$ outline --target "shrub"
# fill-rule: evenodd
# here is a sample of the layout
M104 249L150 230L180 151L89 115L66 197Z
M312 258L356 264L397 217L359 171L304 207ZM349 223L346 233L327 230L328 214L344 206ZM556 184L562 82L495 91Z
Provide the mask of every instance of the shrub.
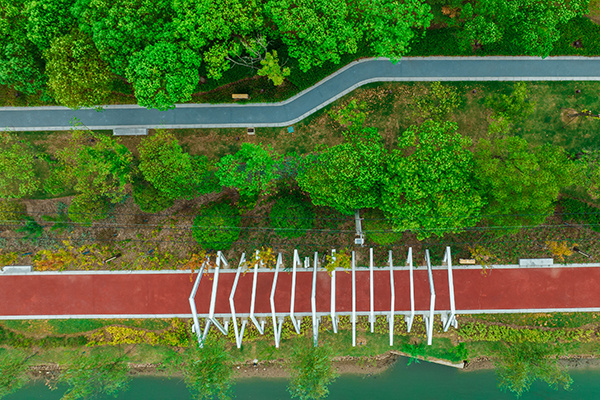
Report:
M74 198L69 207L68 212L69 218L74 222L86 224L89 224L95 221L106 218L109 208L109 203L104 197L96 196L79 195Z
M172 206L174 202L171 198L167 197L160 192L151 184L142 180L142 182L136 182L133 187L133 197L134 201L139 207L141 211L148 213L156 213L164 210Z
M402 237L402 233L393 232L392 227L381 211L374 209L368 209L363 215L362 227L367 239L379 245L386 245L400 241Z
M312 229L314 225L314 209L311 203L301 195L295 194L292 194L281 197L279 197L273 205L270 214L270 225L279 236L290 238L300 237L306 234L306 230Z
M13 225L18 223L23 220L27 219L26 208L24 204L19 201L14 200L10 200L0 199L0 225Z
M239 227L241 219L236 209L226 203L215 203L202 211L194 220L194 225L192 229L192 234L195 240L207 249L215 249L223 250L227 249L238 239L240 231Z
M571 220L583 224L588 224L591 229L596 232L600 232L600 209L591 206L586 203L574 199L566 198L560 200L560 205L563 209L564 214L563 217L564 220Z

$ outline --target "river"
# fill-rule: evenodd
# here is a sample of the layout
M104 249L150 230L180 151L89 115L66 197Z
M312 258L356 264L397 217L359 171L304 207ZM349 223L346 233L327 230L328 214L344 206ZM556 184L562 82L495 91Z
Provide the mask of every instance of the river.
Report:
M400 358L393 367L380 375L370 376L346 375L338 378L330 388L330 400L365 399L381 399L456 400L482 399L489 400L516 399L513 395L499 391L494 371L487 370L468 372L425 362L407 364L407 359ZM144 377L133 379L129 390L120 394L117 400L192 400L182 379L173 379ZM531 389L522 399L579 399L584 400L600 398L600 370L572 370L571 375L574 380L571 391L554 391L542 382L535 383ZM266 400L289 399L286 389L287 379L245 379L237 382L234 389L235 399L242 400ZM60 388L52 392L39 382L29 385L14 395L6 396L5 400L59 400L66 389ZM102 397L101 400L115 399L112 397Z

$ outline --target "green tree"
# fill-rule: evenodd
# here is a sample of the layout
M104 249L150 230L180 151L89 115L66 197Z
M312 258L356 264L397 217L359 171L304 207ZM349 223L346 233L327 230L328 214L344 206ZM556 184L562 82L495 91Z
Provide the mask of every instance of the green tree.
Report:
M277 158L272 154L272 149L261 144L243 143L240 149L237 153L223 157L216 165L217 169L216 174L221 185L227 187L232 187L238 190L243 198L256 198L261 191L268 192L279 175L276 168L277 164Z
M523 139L516 136L492 140L480 140L474 152L475 168L475 176L482 194L486 198L487 204L483 210L484 218L494 225L506 227L513 231L518 231L522 225L536 225L541 223L553 212L553 206L561 189L572 184L574 165L567 157L563 149L549 145L538 147L532 147Z
M91 224L92 222L104 219L108 216L109 207L109 203L105 197L101 196L96 196L92 194L80 194L73 199L68 209L68 216L73 222L80 223L87 225Z
M135 95L140 105L144 107L165 110L173 108L175 103L190 101L195 88L199 80L199 70L201 59L191 50L174 43L160 42L153 45L148 46L142 51L135 53L129 60L129 68L127 72L127 77L133 84Z
M145 180L160 192L162 197L168 199L191 198L198 194L207 193L217 189L212 179L211 174L211 166L206 157L198 156L191 156L183 151L175 136L167 131L159 130L155 135L145 138L138 147L140 158L139 168Z
M23 11L25 7L25 0L0 0L0 84L12 87L16 90L30 94L34 94L44 89L47 80L44 71L44 63L39 49L27 37L27 17Z
M204 248L214 250L227 250L238 238L241 230L240 227L241 218L237 209L226 203L222 202L220 203L215 203L206 207L196 216L192 230L192 237Z
M346 136L346 142L330 148L325 151L310 165L298 175L297 180L300 188L309 194L314 204L322 206L329 206L344 214L353 214L356 209L378 207L381 202L381 186L383 179L385 150L383 146L381 137L375 128L363 128L347 131Z
M63 383L69 386L69 388L61 400L66 400L87 399L102 395L115 396L120 392L127 389L131 378L129 375L129 368L127 364L127 357L122 354L116 354L110 349L95 349L82 352L73 352L70 356L70 360L62 372L59 377L59 383Z
M0 198L6 199L15 198L20 198L32 195L40 188L40 183L35 171L35 163L34 154L30 147L19 143L15 135L3 132L0 132L0 172Z
M471 141L457 133L457 124L450 122L443 123L429 120L419 126L411 126L402 134L398 141L398 149L392 151L387 161L386 179L384 184L381 209L392 222L395 231L413 230L417 232L419 240L434 234L441 236L447 232L457 232L478 222L483 201L472 185L473 171L472 155L467 149Z
M538 380L544 381L554 389L562 388L568 391L573 381L566 370L558 366L557 360L554 356L562 352L561 346L547 343L541 343L523 342L517 343L503 344L496 359L496 374L499 382L499 386L502 390L509 391L519 397L530 389L532 383Z
M273 51L273 53L266 53L265 59L260 61L260 63L263 67L256 73L260 76L266 76L272 81L275 86L278 86L282 84L286 76L290 76L290 69L286 67L282 69L279 62L277 51Z
M65 34L74 27L75 21L70 12L70 7L74 4L76 0L26 0L24 12L27 17L27 38L37 46L42 51L48 49L53 39Z
M231 357L227 351L224 342L220 340L208 338L201 349L195 342L189 349L184 352L183 359L183 374L185 383L194 399L199 400L206 400L214 398L225 400L232 398L233 373Z
M139 207L141 211L148 213L156 213L164 210L170 207L174 204L174 199L167 197L150 183L142 179L139 179L133 182L133 197L134 201Z
M327 398L329 392L329 385L337 378L337 374L332 364L330 350L324 346L318 346L304 345L300 344L295 346L292 352L288 367L291 377L288 390L292 397L297 397L302 400L317 399Z
M28 218L26 206L19 200L8 200L0 198L0 225L15 225L21 223L19 222Z
M492 121L489 126L488 131L493 134L507 132L514 125L524 121L527 117L533 113L536 103L529 100L527 93L527 86L525 82L517 82L514 87L513 91L511 95L501 94L496 94L486 97L485 102L486 107L492 108Z
M248 47L252 48L253 38L261 33L264 29L264 24L261 1L253 0L174 0L173 6L175 13L173 20L177 37L185 41L196 53L201 54L206 66L208 78L220 79L223 73L231 68L236 56L247 52Z
M550 1L528 0L473 0L463 6L459 18L455 19L455 23L461 28L459 35L459 41L464 50L475 44L485 45L502 42L507 46L512 54L517 55L522 54L546 57L551 53L554 43L560 39L560 33L557 26L577 16L581 16L587 13L588 0L564 0Z
M432 82L429 86L426 94L415 99L416 111L416 116L417 116L423 119L432 119L440 121L444 119L448 114L461 105L462 99L455 87L447 84L443 84L440 82Z
M285 193L276 199L272 207L269 215L271 227L275 229L275 233L282 237L293 238L304 236L308 230L313 228L314 224L314 210L308 199L296 193Z
M173 33L171 0L77 0L71 10L79 24L79 29L93 38L94 43L99 51L102 58L109 63L113 72L124 77L130 65L129 58L135 53L144 50L146 46L152 45L162 41L171 42L173 38Z
M350 7L346 0L270 0L265 5L265 9L270 19L275 23L284 43L288 46L288 53L299 61L299 68L305 72L314 67L319 67L326 61L332 61L335 65L339 63L343 54L353 54L357 52L362 33L350 19Z
M107 63L101 57L92 40L86 35L76 31L70 34L54 39L50 47L44 54L47 61L46 70L48 77L48 84L56 101L61 104L71 108L89 107L98 106L104 104L110 93L111 87L112 74Z
M26 354L23 350L13 349L8 350L4 349L0 349L0 399L16 392L21 388L29 381L28 372L29 359L33 356Z
M113 203L117 203L123 200L125 196L125 187L131 180L131 168L132 156L129 150L109 136L99 134L89 131L75 130L67 147L58 153L58 164L53 170L54 179L67 186L71 185L78 192L88 198L100 196L109 200ZM63 188L57 187L52 189L59 193Z
M433 17L430 6L422 0L407 0L400 2L392 0L356 0L356 9L357 13L354 17L359 27L364 33L364 37L378 57L389 57L393 61L397 61L410 50L410 42L415 34L415 28L423 29L428 28Z

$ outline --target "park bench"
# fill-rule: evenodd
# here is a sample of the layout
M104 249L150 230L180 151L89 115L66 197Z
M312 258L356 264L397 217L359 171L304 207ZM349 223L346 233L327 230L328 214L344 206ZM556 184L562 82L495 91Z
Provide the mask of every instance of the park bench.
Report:
M249 95L247 94L232 94L232 98L235 99L249 99Z

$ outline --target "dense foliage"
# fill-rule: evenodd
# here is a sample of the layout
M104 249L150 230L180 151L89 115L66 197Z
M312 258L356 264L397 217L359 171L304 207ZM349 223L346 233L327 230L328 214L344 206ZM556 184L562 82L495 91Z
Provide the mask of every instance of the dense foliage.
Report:
M183 151L174 135L161 129L154 135L143 141L138 148L140 156L139 168L145 180L151 185L166 199L191 198L198 194L212 191L213 187L205 179L210 167L206 157L193 157Z
M334 146L321 153L308 168L299 175L297 179L301 189L309 193L312 201L316 205L329 206L344 214L353 214L356 209L378 207L381 202L381 182L383 178L384 165L383 161L385 150L380 136L375 128L362 128L346 132L346 141L340 145Z
M446 232L459 231L467 227L473 226L478 222L483 204L481 197L472 185L473 171L472 154L467 149L471 141L456 132L458 126L452 122L441 123L430 120L419 126L413 126L403 132L398 142L398 148L392 151L387 160L387 173L383 189L381 209L391 221L396 231L412 230L417 231L419 238L425 238L435 234L442 235Z
M309 201L304 197L297 194L286 194L283 196L279 197L273 205L270 212L270 226L275 229L276 233L281 236L291 238L304 236L308 229L312 229L314 225L314 211Z
M183 365L182 369L185 383L194 399L201 400L216 398L226 400L232 398L233 372L231 358L225 347L224 341L208 338L201 349L196 343L186 350L183 356Z
M17 391L29 381L28 373L28 356L24 351L15 349L8 350L4 349L0 349L0 399Z
M589 0L563 0L550 2L534 0L493 0L447 1L451 15L437 16L440 12L431 8L438 2L421 0L309 0L199 0L0 0L0 83L29 94L41 94L46 101L52 96L59 103L70 107L99 106L105 101L115 81L131 86L140 105L166 110L179 102L189 101L193 93L202 91L203 78L210 80L206 88L221 79L234 67L267 76L278 86L288 74L293 82L304 81L308 73L323 68L327 70L360 54L388 57L395 61L412 50L420 50L423 35L445 34L465 52L501 45L512 54L548 56L561 35L560 27L585 14ZM451 27L425 33L435 15L437 25L445 24ZM235 76L244 76L246 72L236 72ZM439 43L451 42L444 37ZM281 59L283 67L279 65L277 53Z
M66 400L87 399L103 395L110 395L115 396L120 392L126 389L131 379L126 356L110 350L112 349L97 350L72 353L70 361L65 369L59 376L59 382L69 385L69 388L61 400Z
M302 400L320 399L328 397L329 392L329 385L336 379L337 374L332 364L330 350L324 346L303 345L300 341L293 350L292 355L289 361L289 368L291 379L288 388L289 394Z
M536 225L542 223L553 210L553 206L561 189L573 183L573 165L562 149L549 145L538 147L530 146L525 140L518 137L506 137L490 141L485 139L479 142L475 152L475 175L487 204L483 209L484 218L493 225L505 227L510 230L519 230L522 225Z
M35 165L34 152L28 147L22 144L12 135L8 133L0 132L0 172L0 199L20 198L30 196L39 189L40 183L35 171Z
M518 397L529 390L533 382L540 380L544 381L554 389L562 388L568 390L573 381L567 371L559 366L557 359L553 357L560 353L561 347L547 343L541 343L522 342L509 344L503 349L499 351L499 355L496 359L496 372L499 382L499 387L503 390L509 391L513 393Z
M192 235L196 241L201 244L203 248L218 250L223 250L227 249L238 239L240 232L239 226L241 221L238 210L227 203L222 202L210 205L205 208L196 216L192 230Z

